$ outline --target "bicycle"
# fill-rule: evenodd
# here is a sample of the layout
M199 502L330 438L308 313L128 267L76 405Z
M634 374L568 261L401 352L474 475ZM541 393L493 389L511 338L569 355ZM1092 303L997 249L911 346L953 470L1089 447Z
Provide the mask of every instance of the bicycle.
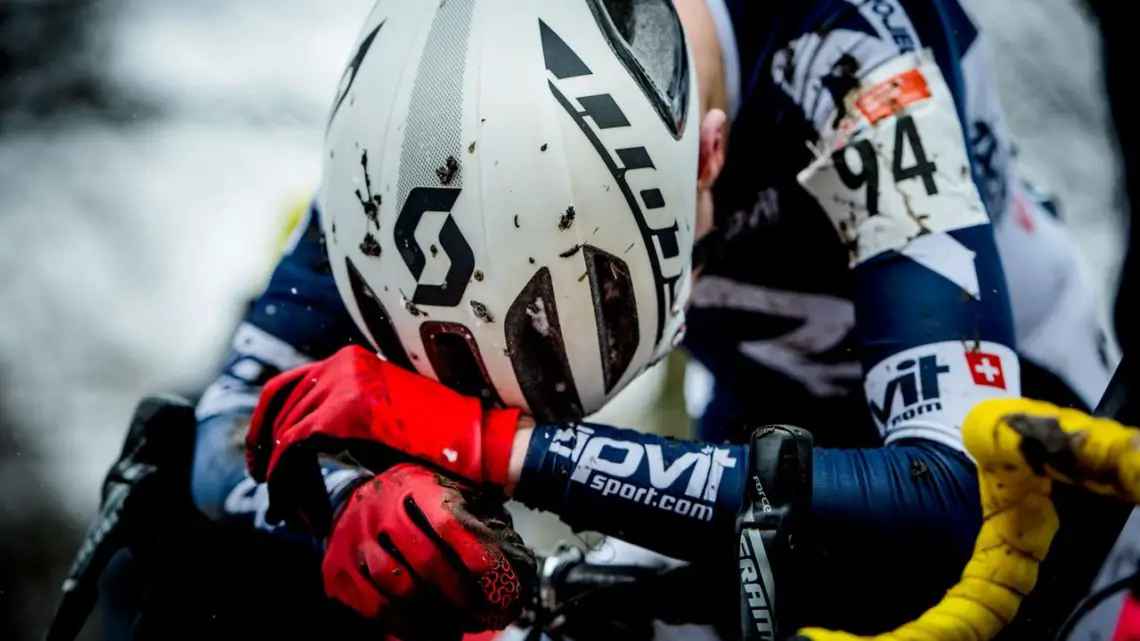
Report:
M1038 412L1009 414L1006 399L979 405L964 429L965 444L978 463L984 518L975 551L959 582L943 601L914 621L873 639L880 641L948 641L966 638L989 641L1011 620L1036 583L1037 573L1059 524L1050 495L1052 484L1058 481L1140 504L1140 432L1116 422L1029 401ZM186 494L194 428L193 411L189 404L168 398L150 398L140 404L120 458L105 480L102 512L79 551L46 640L73 641L95 604L99 577L119 548L146 550L162 543L183 519L173 498ZM582 550L565 546L541 560L536 592L519 625L532 629L527 641L536 641L543 633L554 641L568 638L598 640L600 627L609 626L610 636L625 641L645 635L649 622L713 624L734 619L722 610L727 602L735 612L737 601L710 589L692 590L692 585L713 586L706 567L685 565L673 569L588 563ZM1113 583L1078 606L1056 637L1062 640L1080 617L1105 598L1129 586L1136 576ZM805 629L796 638L811 641L865 641L870 638L819 629ZM588 637L573 633L588 629L595 633Z
M140 563L164 574L178 575L208 560L186 554L187 540L224 539L231 542L216 547L229 550L233 558L273 542L269 540L232 541L242 532L218 529L191 507L188 488L195 427L193 406L175 396L145 398L136 410L120 456L104 480L100 512L79 549L63 588L57 611L44 637L45 641L75 641L98 602L100 578L118 553L124 549L144 560ZM557 641L589 628L594 634L576 637L596 641L606 634L623 641L633 640L655 620L670 623L714 623L714 614L732 602L732 594L716 596L706 589L692 595L691 586L708 582L705 568L689 566L665 569L636 565L592 564L581 549L563 544L550 556L540 557L536 588L518 624L531 629L531 640L545 637ZM304 573L301 568L280 568L286 555L268 552L265 560L251 565L258 568L274 567L273 583ZM309 597L321 601L319 580ZM334 610L331 614L351 620L353 614ZM213 566L225 565L225 561L214 561ZM151 622L165 614L150 616Z
M538 573L534 596L516 626L526 630L525 641L580 639L594 641L599 639L646 640L652 638L652 622L656 621L670 625L691 624L716 625L724 622L726 596L711 590L693 590L693 585L707 585L709 576L708 568L692 565L664 568L627 564L601 564L591 562L581 548L562 543L550 556L538 556Z
M1014 618L1022 601L1035 587L1039 567L1060 524L1049 491L1057 481L1140 505L1140 431L1110 420L1095 418L1074 410L1060 410L1046 403L1031 402L1028 407L1038 411L1010 413L1005 399L979 405L965 427L966 446L978 464L984 514L974 553L963 572L963 580L948 591L946 598L917 619L894 630L871 637L811 628L800 630L792 641L954 641L960 639L990 641ZM538 641L544 632L554 641L575 621L662 620L667 623L714 622L717 604L709 592L688 590L702 571L691 565L665 571L637 566L589 565L580 549L565 546L550 557L540 558L537 606L520 623L533 627L526 641ZM1069 615L1053 637L1057 641L1065 641L1081 619L1105 599L1140 582L1140 572L1115 581L1085 598Z
M1021 603L1035 587L1039 567L1058 528L1058 516L1049 494L1056 481L1135 504L1140 503L1140 432L1108 419L1098 419L1074 410L1060 410L1046 403L1002 399L984 402L973 410L964 427L965 444L978 465L983 508L983 523L974 552L962 574L962 580L948 591L943 600L918 618L890 632L870 637L819 629L802 629L794 639L809 641L947 641L959 639L990 641L1014 618ZM1079 620L1103 600L1136 582L1138 574L1119 580L1087 597L1070 614L1054 636L1059 641L1066 639Z

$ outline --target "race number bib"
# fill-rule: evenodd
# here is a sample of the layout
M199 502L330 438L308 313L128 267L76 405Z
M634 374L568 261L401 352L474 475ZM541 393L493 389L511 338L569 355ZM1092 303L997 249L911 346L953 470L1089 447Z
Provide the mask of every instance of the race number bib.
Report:
M988 216L973 180L961 124L951 92L929 51L901 55L871 71L845 98L841 116L828 119L829 126L821 134L816 160L798 174L798 181L822 206L849 252L852 267L888 250L901 250L918 237L987 223Z

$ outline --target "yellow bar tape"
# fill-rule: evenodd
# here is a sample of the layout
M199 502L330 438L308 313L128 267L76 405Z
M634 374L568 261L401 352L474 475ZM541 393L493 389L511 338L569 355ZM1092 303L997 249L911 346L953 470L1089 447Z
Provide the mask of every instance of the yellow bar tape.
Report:
M1058 517L1049 495L1054 479L1134 503L1140 502L1140 431L1110 420L1094 418L1084 413L1026 399L996 399L977 404L963 425L964 444L978 465L984 519L972 555L959 581L940 602L915 620L889 632L869 637L813 628L801 629L795 639L807 641L989 641L1011 620L1036 583L1039 565L1043 561L1058 527Z
M278 233L273 243L271 253L266 258L259 287L268 282L276 266L283 256L294 233L308 211L311 204L311 196L297 197L291 201L289 207L283 213Z
M308 211L311 204L311 196L307 196L294 199L283 217L283 224L275 243L275 250L274 261L276 261L285 250L288 242L291 237L304 216Z

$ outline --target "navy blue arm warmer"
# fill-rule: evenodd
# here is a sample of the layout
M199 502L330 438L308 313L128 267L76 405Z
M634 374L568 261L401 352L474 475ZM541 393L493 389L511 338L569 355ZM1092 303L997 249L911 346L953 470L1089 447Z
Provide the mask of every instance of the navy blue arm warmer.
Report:
M748 446L714 446L586 423L572 430L549 425L535 428L515 498L534 508L555 512L574 529L600 531L673 556L693 561L714 561L734 552L733 530L747 474ZM811 550L813 583L844 591L871 579L878 585L896 584L909 594L927 595L944 588L960 571L971 550L980 522L980 505L974 466L962 453L934 442L908 441L877 449L833 450L817 448L814 453ZM909 580L895 582L884 573L907 572ZM859 568L879 568L873 578Z

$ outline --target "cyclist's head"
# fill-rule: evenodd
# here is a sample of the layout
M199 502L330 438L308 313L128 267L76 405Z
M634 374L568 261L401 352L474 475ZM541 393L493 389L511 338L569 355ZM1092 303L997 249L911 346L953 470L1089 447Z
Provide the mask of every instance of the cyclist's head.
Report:
M387 358L473 396L527 409L540 420L571 419L593 412L681 340L691 280L701 122L691 56L671 0L381 0L369 17L341 83L327 131L322 192L322 217L328 252L338 287L354 320Z

